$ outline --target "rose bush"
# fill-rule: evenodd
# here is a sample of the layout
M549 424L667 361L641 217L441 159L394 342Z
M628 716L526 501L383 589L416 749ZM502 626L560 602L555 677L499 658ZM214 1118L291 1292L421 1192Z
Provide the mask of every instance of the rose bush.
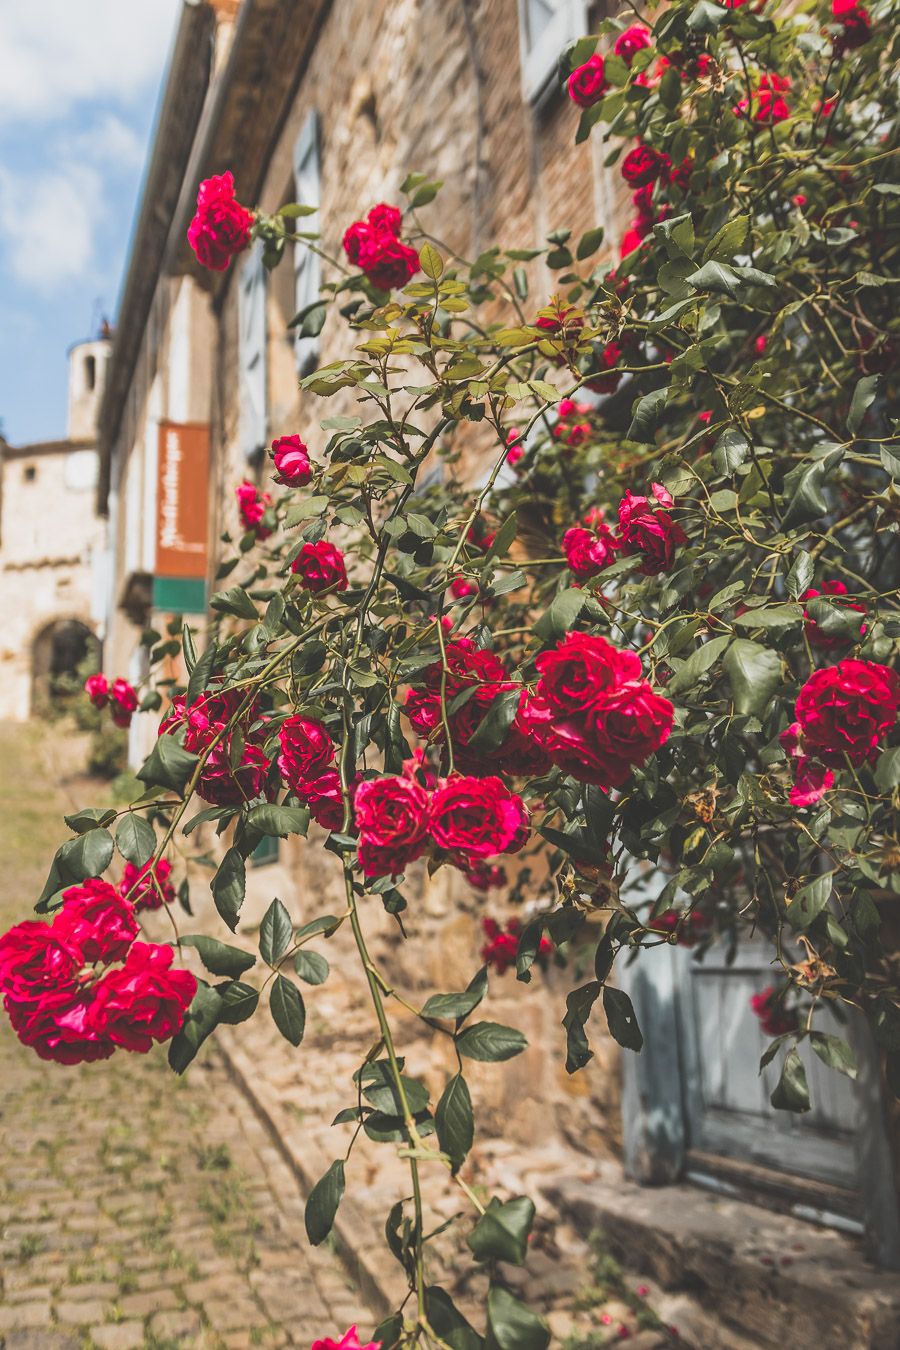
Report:
M148 638L158 677L142 706L166 707L155 748L139 773L146 792L124 812L94 807L74 816L36 907L52 924L23 923L0 941L0 986L15 1030L41 1053L69 1063L170 1037L169 1062L181 1073L216 1026L254 1015L265 990L274 1023L293 1046L303 1039L303 999L288 964L344 923L353 931L380 1037L341 1114L370 1136L402 1145L413 1199L399 1197L388 1226L412 1299L375 1332L381 1345L446 1344L544 1350L550 1333L503 1284L496 1261L523 1260L534 1210L524 1197L486 1207L464 1177L475 1126L464 1061L509 1059L526 1044L514 1029L470 1021L486 990L487 971L418 1010L424 1029L451 1041L457 1066L437 1101L403 1072L391 1019L397 993L367 948L366 913L378 903L397 916L414 896L416 869L449 866L482 895L540 852L551 886L525 922L492 922L482 960L527 982L552 949L593 974L570 993L563 1013L570 1073L591 1058L587 1022L600 1000L612 1035L631 1051L642 1043L628 996L609 987L619 958L668 941L705 950L755 934L771 942L774 982L753 1000L781 1072L773 1103L799 1112L810 1108L800 1042L837 1070L854 1074L851 1050L822 1025L824 1011L846 1005L866 1014L892 1084L900 1081L900 1006L896 959L882 941L882 908L900 893L900 684L896 671L900 630L900 450L890 415L897 382L898 323L888 283L898 263L896 42L886 4L775 5L673 0L651 26L610 18L562 59L576 139L603 136L609 165L634 191L634 223L615 240L556 228L540 251L492 248L473 261L452 255L429 233L426 209L440 185L411 174L402 207L382 203L346 229L343 260L323 256L324 290L296 322L317 333L329 307L354 330L356 349L302 379L304 408L338 400L311 452L295 435L276 441L267 482L236 487L245 534L222 568L206 640L174 619L167 643ZM265 836L306 835L312 818L343 880L346 910L295 929L277 900L260 927L261 982L244 981L248 952L187 934L207 972L185 1014L188 985L160 954L133 943L120 969L89 972L70 888L91 891L89 926L109 914L103 954L125 943L122 919L102 888L114 854L166 887L161 865L204 824L223 836L211 897L227 929L239 926L247 859ZM430 1283L421 1185L434 1168L452 1176L476 1213L469 1237L491 1276L482 1335ZM217 268L257 236L271 265L282 256L300 207L269 217L238 206L230 181L201 188L194 248ZM331 1230L354 1144L310 1195L306 1222L315 1241ZM185 664L180 686L160 666L180 645ZM374 1106L382 1084L391 1086L394 1115ZM179 890L205 873L181 860ZM110 687L95 679L87 692L101 705ZM650 902L635 880L650 874L657 884Z

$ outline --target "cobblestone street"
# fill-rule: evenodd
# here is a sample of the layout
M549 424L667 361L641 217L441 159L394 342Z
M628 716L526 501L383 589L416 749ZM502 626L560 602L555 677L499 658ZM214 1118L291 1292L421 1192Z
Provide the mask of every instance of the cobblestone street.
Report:
M372 1323L333 1252L309 1249L303 1227L303 1199L291 1172L220 1061L209 1055L181 1081L169 1071L162 1047L143 1057L119 1052L108 1062L71 1069L45 1063L20 1046L3 1018L0 1034L0 1343L7 1350L167 1350L171 1347L235 1350L251 1346L307 1346L319 1335L339 1335L357 1318L368 1332ZM0 835L6 875L0 915L4 926L28 917L70 805L61 793L46 790L52 779L35 729L0 725Z

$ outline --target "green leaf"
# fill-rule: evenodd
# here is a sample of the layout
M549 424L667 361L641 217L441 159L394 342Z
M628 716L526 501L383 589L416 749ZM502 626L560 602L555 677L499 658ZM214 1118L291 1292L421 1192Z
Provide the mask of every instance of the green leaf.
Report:
M488 711L467 744L483 751L493 751L503 745L518 710L522 691L521 686L514 689L501 691L491 702Z
M808 552L802 551L797 553L786 579L787 590L794 599L798 599L811 586L815 569L814 561Z
M836 1036L818 1031L810 1031L810 1042L814 1051L825 1064L852 1079L856 1079L858 1071L855 1057L851 1048L847 1042Z
M875 784L881 793L887 793L900 784L900 746L892 749L883 750L878 759L874 774Z
M486 562L496 558L501 559L505 557L510 546L516 537L518 524L516 512L514 510L503 522L497 531L496 536L486 554Z
M779 605L763 606L750 609L734 618L735 626L752 629L759 628L777 630L782 630L799 624L803 618L803 610L799 604L784 603Z
M305 807L291 806L266 803L260 803L250 809L247 824L262 835L284 838L292 834L306 835L310 819L310 811Z
M308 984L316 986L324 983L328 976L330 968L327 959L319 953L301 948L295 955L294 964L297 975Z
M308 1238L313 1247L320 1245L331 1231L337 1211L345 1189L345 1169L343 1160L335 1160L326 1172L312 1188L305 1207L305 1225Z
M562 1022L567 1034L567 1047L566 1072L570 1074L580 1070L593 1056L586 1036L585 1025L602 988L599 980L594 980L569 992L566 1001L566 1013Z
M667 692L674 694L684 692L693 688L700 676L711 668L727 648L732 640L730 635L722 635L706 642L692 653L678 669L667 685Z
M464 1030L456 1039L457 1050L460 1054L479 1061L492 1062L505 1061L519 1054L527 1048L528 1041L517 1029L491 1022L479 1022Z
M117 848L124 858L138 868L143 867L153 855L156 847L155 831L148 821L133 812L128 812L122 819L117 827L115 839Z
M195 664L190 674L185 700L188 707L192 705L196 700L208 687L215 663L217 652L216 644L211 642L206 648Z
M501 1285L491 1285L488 1297L488 1335L485 1342L486 1350L546 1350L550 1343L550 1331L542 1320Z
M665 405L668 390L664 387L652 391L637 400L632 411L632 421L626 433L626 439L648 444L653 442L656 429L661 419Z
M333 915L325 915L317 918L300 927L296 932L295 937L298 942L306 937L318 933L322 933L328 938L341 926L341 919Z
M258 619L258 613L254 603L245 589L238 584L226 590L213 594L210 600L210 607L220 612L247 619L254 620Z
M847 418L847 429L854 437L862 425L867 411L877 396L879 383L881 378L879 374L873 374L861 378L856 384Z
M454 1173L458 1171L472 1146L474 1135L474 1114L469 1091L463 1075L459 1073L449 1080L436 1107L435 1116L436 1131L441 1149L450 1159Z
M828 502L822 489L828 470L827 464L819 459L811 464L800 465L785 476L784 490L789 504L782 520L782 529L786 530L792 527L808 523L828 513Z
M833 889L833 874L829 872L815 878L797 891L786 910L786 917L794 930L799 931L808 927L827 905Z
M232 932L236 929L239 915L246 889L246 871L244 859L236 848L230 847L226 852L211 883L211 889L218 912Z
M167 788L182 796L188 781L191 777L199 760L198 756L184 749L172 734L163 733L158 738L150 755L136 775L139 780L152 786L159 786Z
M601 226L590 229L583 234L577 246L576 253L576 258L580 261L585 259L595 252L603 242L604 230Z
M581 588L571 587L558 593L554 598L549 609L535 625L534 630L539 636L550 639L562 637L568 632L578 617L587 600L587 593Z
M431 995L422 1009L422 1015L426 1017L452 1019L465 1017L481 1002L487 990L487 969L483 966L475 975L463 993L437 994Z
M795 1048L790 1050L786 1056L779 1081L770 1097L771 1104L776 1109L782 1109L797 1113L807 1112L811 1105L807 1080L805 1070L797 1050Z
M716 233L704 251L704 261L713 260L720 261L729 259L743 250L749 234L751 218L747 215L740 215L726 222Z
M717 30L728 16L728 10L707 0L700 0L692 9L687 19L687 28L696 32L713 32Z
M715 261L708 261L686 278L687 283L696 289L725 294L733 299L737 298L742 286L741 278L735 269L726 263Z
M483 1340L456 1307L448 1294L438 1286L429 1286L425 1292L426 1308L429 1325L442 1343L450 1346L452 1350L481 1350L484 1344ZM382 1350L389 1350L386 1345Z
M494 1196L466 1240L477 1261L500 1260L521 1265L526 1259L528 1241L535 1215L534 1203L526 1196L520 1196L502 1203Z
M214 987L222 1002L219 1021L231 1025L236 1025L248 1019L255 1011L259 1002L259 991L251 985L235 980Z
M638 1052L643 1048L643 1037L638 1025L631 999L625 991L611 986L603 986L603 1004L610 1032L616 1041L625 1048Z
M222 1008L222 1001L218 993L202 981L198 981L197 989L180 1030L169 1043L168 1064L178 1074L183 1073L201 1046L218 1024Z
M260 953L263 959L268 965L273 966L284 953L291 941L293 929L291 918L284 904L276 896L268 907L260 923L259 942Z
M441 255L430 243L425 242L419 251L419 260L423 271L432 281L437 281L443 273L444 267Z
M731 685L736 711L741 714L755 714L764 709L781 683L781 659L777 653L756 642L746 639L735 639L725 655L723 663Z
M85 808L73 814L64 816L65 825L75 834L83 834L93 829L107 827L116 817L116 808Z
M750 443L746 435L739 428L729 427L718 438L713 449L713 463L718 473L724 476L733 474L736 469L745 462L750 453Z
M101 828L93 828L61 845L53 859L46 883L35 905L36 912L45 913L50 907L50 902L59 891L87 879L100 876L108 867L113 855L113 840L108 830Z
M181 944L196 949L205 968L214 975L232 978L237 978L256 963L256 957L252 954L224 943L216 939L201 935L188 935L180 938Z
M270 1009L272 1017L281 1034L294 1046L299 1046L303 1038L305 1027L305 1007L299 990L287 979L281 975L276 975L270 995Z

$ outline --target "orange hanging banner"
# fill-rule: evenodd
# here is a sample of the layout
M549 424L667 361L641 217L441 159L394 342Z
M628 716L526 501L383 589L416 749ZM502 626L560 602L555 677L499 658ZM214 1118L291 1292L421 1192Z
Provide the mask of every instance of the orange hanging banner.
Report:
M208 556L209 430L208 424L180 424L161 422L159 428L157 467L156 551L155 573L158 577L181 578L206 578Z

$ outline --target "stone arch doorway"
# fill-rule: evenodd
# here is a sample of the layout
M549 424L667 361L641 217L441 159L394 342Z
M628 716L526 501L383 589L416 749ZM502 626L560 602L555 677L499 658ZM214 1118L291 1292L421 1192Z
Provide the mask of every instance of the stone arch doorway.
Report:
M32 644L32 690L31 707L32 715L50 711L62 711L80 691L84 676L80 672L89 660L98 669L100 661L100 643L93 631L86 623L74 618L61 618L46 624L36 635Z

